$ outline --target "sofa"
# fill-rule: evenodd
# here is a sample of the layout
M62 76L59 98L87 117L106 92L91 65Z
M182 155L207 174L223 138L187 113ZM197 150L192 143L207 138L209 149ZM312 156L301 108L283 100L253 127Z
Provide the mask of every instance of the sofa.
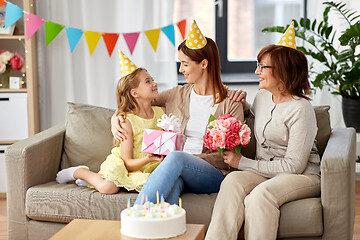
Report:
M88 219L97 219L120 220L120 213L127 205L128 195L131 199L131 205L135 201L137 194L123 191L113 195L104 195L93 189L85 187L78 187L73 182L66 184L57 184L54 180L59 169L82 164L89 166L91 170L98 171L101 163L110 152L113 145L113 141L110 129L110 119L114 111L106 108L82 104L68 103L65 123L55 126L10 146L6 149L5 154L8 187L7 200L8 228L8 236L10 240L41 239L48 239L72 220L77 218ZM355 209L354 205L355 195L355 130L351 128L341 128L331 129L329 118L329 106L319 106L314 108L318 125L317 146L321 155L321 196L315 198L301 199L284 204L281 208L281 214L278 235L278 239L330 239L339 240L352 239ZM182 193L183 205L187 212L187 223L202 224L208 227L211 217L213 205L217 194L202 194ZM254 157L255 151L255 138L252 138L251 143L243 152L245 156ZM254 120L251 116L246 116L247 123L252 129ZM239 234L239 238L243 237L242 229Z

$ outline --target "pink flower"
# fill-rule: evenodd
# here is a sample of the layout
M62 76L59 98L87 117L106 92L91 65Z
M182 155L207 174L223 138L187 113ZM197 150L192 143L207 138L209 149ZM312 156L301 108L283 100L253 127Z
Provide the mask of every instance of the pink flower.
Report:
M235 149L241 142L240 136L239 136L238 132L237 132L230 131L226 133L226 146L230 149Z
M14 56L10 59L11 67L15 70L20 70L22 68L23 64L23 57L17 52L15 52Z
M210 133L213 137L213 144L216 146L214 147L225 148L225 133L215 128L210 130Z
M216 121L215 126L220 130L224 132L226 132L230 130L230 124L231 124L229 120L229 118L227 119L218 119L218 121Z
M239 135L241 140L241 144L242 146L246 146L250 141L251 135L251 129L247 126L249 125L243 124L240 131Z
M241 128L241 124L237 119L233 118L229 118L230 122L230 129L232 132L239 133L239 132Z
M6 70L6 64L0 63L0 74L4 73Z
M218 120L225 119L233 117L231 114L225 114L221 115L218 119Z
M210 131L206 131L208 132L204 135L204 138L203 136L205 147L212 150L216 150L216 148L213 143L213 137L211 136Z

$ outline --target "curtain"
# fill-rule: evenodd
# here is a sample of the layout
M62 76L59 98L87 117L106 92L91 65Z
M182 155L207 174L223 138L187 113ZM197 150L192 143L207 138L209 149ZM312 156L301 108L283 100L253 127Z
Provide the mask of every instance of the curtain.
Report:
M341 127L345 127L342 111L342 97L338 95L332 95L326 86L322 89L324 90L317 89L312 98L312 105L330 105L330 116L331 126L334 128ZM316 19L321 20L323 14L324 6L321 1L315 0L308 0L308 17L312 20ZM333 25L336 30L338 35L334 38L337 39L340 33L344 30L344 23L342 17L332 11L331 11L329 15L329 23ZM349 9L356 10L360 15L360 2L357 0L346 0L341 2L348 4L345 6ZM314 67L322 69L318 64ZM334 47L340 47L338 45ZM338 42L337 40L334 42ZM312 61L312 59L309 60Z
M66 102L74 102L94 105L116 109L116 99L115 92L117 83L120 78L120 70L117 49L122 50L137 66L146 68L158 84L160 91L171 88L177 84L175 53L175 47L164 34L160 33L157 51L154 51L143 31L164 27L173 23L174 0L106 0L102 1L94 0L36 0L36 14L42 18L66 26L81 29L85 31L120 33L141 32L132 55L121 33L111 56L110 58L103 39L101 37L91 57L85 38L84 33L73 52L71 53L65 29L46 47L44 26L37 33L38 75L40 131L59 123L64 122L66 110Z

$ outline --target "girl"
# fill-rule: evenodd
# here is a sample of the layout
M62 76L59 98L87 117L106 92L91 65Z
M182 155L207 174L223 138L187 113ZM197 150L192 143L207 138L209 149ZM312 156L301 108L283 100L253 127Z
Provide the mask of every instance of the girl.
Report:
M60 171L57 175L56 181L59 183L65 183L69 181L76 180L76 185L83 186L91 185L102 194L114 194L118 192L120 187L123 187L129 191L135 190L139 192L151 173L158 165L163 160L164 156L156 156L141 152L141 147L144 129L146 128L162 130L156 126L158 119L164 114L164 110L159 107L151 107L151 101L159 96L157 85L147 71L142 68L138 68L131 73L125 76L122 71L122 76L117 85L117 98L118 108L117 112L125 114L126 118L123 126L128 133L128 138L122 142L112 149L111 153L101 165L99 173L91 172L88 167L84 166L71 167ZM126 60L121 61L126 65L126 61L131 61ZM132 65L127 68L135 67Z

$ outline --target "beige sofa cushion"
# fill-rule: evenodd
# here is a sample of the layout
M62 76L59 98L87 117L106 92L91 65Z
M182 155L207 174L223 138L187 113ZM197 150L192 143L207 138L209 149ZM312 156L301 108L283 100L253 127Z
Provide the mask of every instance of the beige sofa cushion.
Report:
M84 165L88 166L93 171L98 172L101 164L110 153L113 146L113 139L111 131L111 117L115 111L105 108L83 104L67 103L67 111L65 123L66 133L65 131L64 151L61 166L63 169L71 166Z
M50 182L45 184L39 185L29 188L26 194L26 213L27 217L34 220L69 223L73 218L120 220L120 212L127 207L128 195L131 199L131 205L136 200L137 193L120 192L116 194L109 195L101 194L95 190L84 187L79 187L74 184L58 184L55 182ZM295 236L299 237L312 236L321 236L323 229L322 223L323 223L321 202L320 198L310 198L289 202L280 207L281 214L280 221L279 237L290 237ZM200 194L186 193L181 195L183 202L183 206L187 213L187 223L192 224L205 224L207 229L210 220L213 207L217 194Z

